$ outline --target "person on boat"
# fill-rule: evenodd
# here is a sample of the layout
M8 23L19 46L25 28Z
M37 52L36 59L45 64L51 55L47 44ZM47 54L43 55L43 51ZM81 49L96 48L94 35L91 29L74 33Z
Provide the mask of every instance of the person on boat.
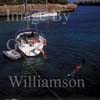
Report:
M32 32L31 35L31 37L35 37L34 34L34 32Z
M20 45L26 44L26 41L22 39L18 39L20 40L17 40L17 43Z
M47 56L43 48L38 49L40 48L37 49L39 50L43 57L43 58L47 59ZM42 43L38 40L37 43L40 44Z
M35 45L33 44L36 43L36 38L35 40L34 32L33 32L28 36L27 43L31 46Z
M34 37L34 32L29 33L31 34L27 34L28 39L31 39L29 38Z
M29 42L30 46L33 46L36 42L37 44L37 40L33 37L32 36Z
M47 44L47 43L46 39L41 42L39 39L35 38L34 33L35 32L32 32L30 37L30 41L29 42L30 46L36 46L36 49L39 50L43 57L43 58L47 59L47 56L44 50L43 49L42 47L41 49L41 45L42 45L46 46Z
M31 39L32 44L38 43L37 42L37 41L33 36Z

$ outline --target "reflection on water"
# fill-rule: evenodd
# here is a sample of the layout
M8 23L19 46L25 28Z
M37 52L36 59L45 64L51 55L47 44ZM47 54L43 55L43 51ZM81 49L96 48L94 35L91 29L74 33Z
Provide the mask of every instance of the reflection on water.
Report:
M36 74L37 70L38 72L41 71L41 72L45 70L46 66L46 64L45 60L41 57L36 57L38 58L24 58L26 59L22 61L21 64L23 68L23 74L32 74ZM34 73L34 72L35 72L36 73Z

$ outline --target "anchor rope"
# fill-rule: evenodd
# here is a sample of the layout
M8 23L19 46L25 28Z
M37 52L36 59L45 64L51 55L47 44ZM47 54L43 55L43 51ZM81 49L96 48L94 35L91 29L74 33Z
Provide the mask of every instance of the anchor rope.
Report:
M57 93L48 87L46 87L58 100L62 100ZM31 70L34 72L37 77L41 79L42 79L35 69ZM30 63L26 61L30 67L31 67ZM38 77L38 76L39 76L40 77Z

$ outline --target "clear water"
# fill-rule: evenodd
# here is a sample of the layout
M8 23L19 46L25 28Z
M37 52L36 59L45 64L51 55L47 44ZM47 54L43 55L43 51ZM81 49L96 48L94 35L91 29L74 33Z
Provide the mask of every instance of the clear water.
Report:
M81 64L82 66L81 70L78 72L76 72L73 78L77 79L81 78L85 80L86 85L85 88L78 88L72 89L68 88L64 89L53 89L60 95L65 96L74 95L95 96L99 96L100 90L100 38L100 7L91 6L93 7L86 6L84 7L80 6L82 7L78 7L77 11L71 14L71 15L66 25L62 23L65 21L64 16L63 19L59 22L51 22L49 21L45 23L46 22L41 22L38 26L39 29L43 32L44 32L47 39L48 44L46 48L45 46L45 50L47 53L48 59L46 59L46 60L41 57L31 58L27 58L24 60L14 61L10 61L4 58L2 52L4 50L6 50L6 43L8 39L16 37L15 36L15 34L17 30L18 30L22 23L20 22L11 22L1 21L0 24L0 96L3 97L9 96L12 97L16 96L18 97L25 96L29 97L30 96L36 96L40 95L44 96L47 95L51 95L51 93L46 89L37 89L39 88L31 89L21 89L17 88L15 89L11 88L8 78L9 75L19 75L36 74L36 71L41 77L50 78L59 78L61 79L66 78L70 78L66 76L76 68L77 64ZM84 65L83 63L83 58L85 61ZM64 92L63 94L61 93Z

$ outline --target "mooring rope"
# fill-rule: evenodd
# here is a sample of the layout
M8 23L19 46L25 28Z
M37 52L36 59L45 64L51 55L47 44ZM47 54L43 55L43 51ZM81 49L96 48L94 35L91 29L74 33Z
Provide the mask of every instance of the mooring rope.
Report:
M62 100L55 91L54 91L48 87L46 87L58 100ZM40 79L42 79L35 69L33 69L33 71L38 78ZM32 67L29 62L26 61L29 66ZM39 76L40 77L38 77L38 76Z

